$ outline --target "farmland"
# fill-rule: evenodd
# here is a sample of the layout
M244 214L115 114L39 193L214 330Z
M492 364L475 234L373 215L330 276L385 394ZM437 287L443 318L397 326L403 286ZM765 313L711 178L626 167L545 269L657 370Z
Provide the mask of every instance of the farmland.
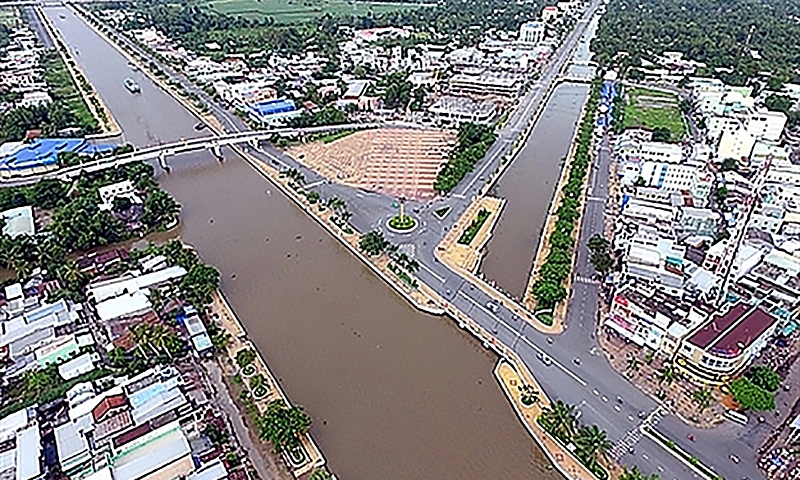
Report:
M277 23L289 24L303 22L320 16L326 13L336 16L343 15L354 15L363 16L371 14L378 14L422 7L420 3L352 2L344 0L219 0L213 0L205 5L220 13L260 20L270 16Z

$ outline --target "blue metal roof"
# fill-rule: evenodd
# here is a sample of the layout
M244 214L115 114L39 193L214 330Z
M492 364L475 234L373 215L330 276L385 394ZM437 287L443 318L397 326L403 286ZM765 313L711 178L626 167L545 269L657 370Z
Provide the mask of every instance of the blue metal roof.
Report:
M0 159L0 169L13 170L20 170L34 167L55 165L58 161L58 153L63 152L73 152L85 155L92 155L99 152L107 152L113 150L114 145L91 145L85 139L77 138L39 138L32 141L12 154Z

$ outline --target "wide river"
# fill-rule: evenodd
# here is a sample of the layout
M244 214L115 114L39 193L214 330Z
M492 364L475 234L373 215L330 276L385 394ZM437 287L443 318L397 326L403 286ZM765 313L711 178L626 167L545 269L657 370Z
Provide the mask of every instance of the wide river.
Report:
M447 319L420 314L404 301L241 159L231 157L221 165L205 153L173 159L174 172L160 175L158 181L182 203L180 235L222 272L222 288L292 401L303 405L313 418L312 432L333 469L342 479L558 479L520 423L491 373L497 359ZM65 8L47 7L47 13L62 34L91 81L119 121L127 141L141 146L199 135L192 129L197 120L139 72L130 71L124 58ZM140 95L129 94L121 82L130 75L143 87Z

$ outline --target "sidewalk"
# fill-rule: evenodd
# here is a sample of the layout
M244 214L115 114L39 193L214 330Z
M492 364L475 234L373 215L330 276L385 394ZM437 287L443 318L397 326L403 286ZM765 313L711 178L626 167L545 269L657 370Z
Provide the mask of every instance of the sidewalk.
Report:
M713 397L710 406L701 412L693 397L694 391L701 390L698 386L679 377L670 383L664 382L660 383L658 371L664 366L664 359L660 357L651 358L649 363L641 348L634 344L625 342L625 340L607 332L599 332L598 337L602 349L612 367L622 376L651 397L658 398L670 406L670 411L699 428L710 428L724 421L723 415L725 408L722 403L723 396L718 388L707 388Z
M551 403L533 377L525 369L521 369L522 375L508 362L504 360L500 360L495 368L494 373L506 395L526 428L546 454L553 464L568 480L587 480L597 478L564 447L553 439L536 421L543 409L549 407ZM519 388L524 385L532 385L539 393L540 402L530 406L525 406L521 401L521 393Z

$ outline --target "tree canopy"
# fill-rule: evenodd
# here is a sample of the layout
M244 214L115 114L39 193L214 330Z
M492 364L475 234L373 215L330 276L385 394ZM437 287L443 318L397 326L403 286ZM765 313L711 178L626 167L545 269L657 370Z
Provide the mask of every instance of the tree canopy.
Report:
M624 66L638 66L641 59L651 59L668 51L679 51L691 59L707 64L710 69L722 68L715 74L728 84L744 85L764 71L770 72L769 81L773 89L788 80L798 81L797 60L800 56L800 25L795 20L800 13L800 3L796 1L770 0L679 0L666 2L658 0L616 0L607 4L607 13L602 16L591 47L601 65L620 64Z

